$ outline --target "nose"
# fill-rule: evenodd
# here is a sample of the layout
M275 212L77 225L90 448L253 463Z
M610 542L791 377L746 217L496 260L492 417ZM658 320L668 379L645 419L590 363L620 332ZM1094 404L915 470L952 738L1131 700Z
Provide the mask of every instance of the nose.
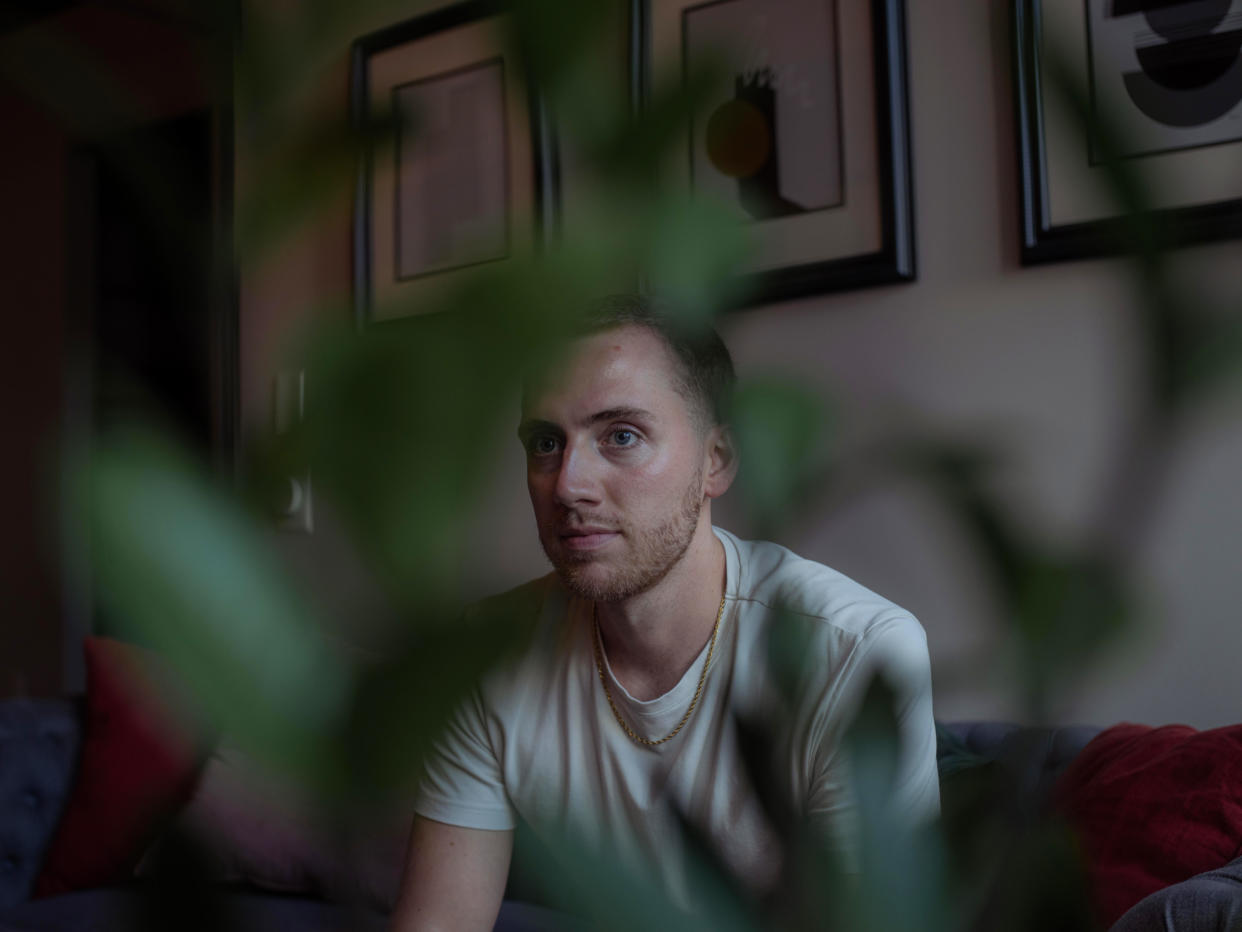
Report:
M592 451L577 444L567 443L560 459L554 490L556 501L563 506L570 507L586 504L599 504L599 482L597 457L593 455Z

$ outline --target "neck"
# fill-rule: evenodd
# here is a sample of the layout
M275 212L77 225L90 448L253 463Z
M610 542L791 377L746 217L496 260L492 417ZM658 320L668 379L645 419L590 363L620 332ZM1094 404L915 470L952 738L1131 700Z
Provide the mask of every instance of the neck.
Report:
M596 604L596 617L612 673L631 695L642 700L654 699L671 689L678 682L710 639L718 615L725 584L725 556L723 547L712 531L708 512L705 508L694 536L684 556L654 588L621 602Z

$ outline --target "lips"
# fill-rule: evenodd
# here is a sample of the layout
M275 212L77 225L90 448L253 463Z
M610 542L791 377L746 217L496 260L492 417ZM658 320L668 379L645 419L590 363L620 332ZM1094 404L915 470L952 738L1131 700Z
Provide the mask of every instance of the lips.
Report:
M604 546L613 539L619 536L619 532L610 528L586 526L563 530L558 534L563 544L567 549L580 552L594 550Z

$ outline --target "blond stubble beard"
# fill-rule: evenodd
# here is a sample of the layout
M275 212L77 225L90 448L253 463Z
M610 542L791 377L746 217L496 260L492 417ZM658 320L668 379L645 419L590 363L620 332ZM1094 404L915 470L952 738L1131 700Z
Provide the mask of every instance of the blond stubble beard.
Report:
M597 602L613 602L622 601L647 591L660 582L682 558L688 549L696 531L703 504L702 471L686 488L679 507L669 520L650 531L638 535L632 528L622 526L619 530L635 549L630 564L617 568L605 579L591 578L591 571L596 562L592 554L553 555L544 540L544 550L565 587L573 594Z

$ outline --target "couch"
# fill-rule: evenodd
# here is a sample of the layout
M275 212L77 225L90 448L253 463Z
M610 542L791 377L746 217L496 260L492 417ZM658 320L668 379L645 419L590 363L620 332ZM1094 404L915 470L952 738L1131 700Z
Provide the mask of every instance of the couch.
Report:
M387 928L386 914L394 899L402 857L404 826L396 825L372 841L369 852L336 837L320 836L284 802L264 796L262 814L244 811L251 801L238 796L235 785L240 773L249 781L255 773L239 770L227 746L216 750L197 771L193 795L180 803L178 819L159 824L161 836L131 877L114 877L101 887L35 896L40 884L47 885L48 857L89 751L84 746L85 702L81 699L9 699L0 701L0 932L127 932L139 928L304 932L381 932ZM190 817L218 817L224 810L219 795L225 795L238 822L213 838L199 838L209 856L182 863L175 837ZM567 927L561 916L527 903L505 901L499 925L507 932L530 932ZM219 851L222 840L235 850Z
M943 815L948 837L980 831L979 822L1003 810L1010 830L1045 829L1044 842L1060 833L1073 849L1056 851L1056 858L1082 861L1083 878L1057 876L1048 864L1017 858L1004 868L1047 873L1052 886L1032 892L1044 901L1027 908L1047 908L1047 901L1056 897L1055 884L1083 880L1084 920L1063 911L1048 923L1026 922L1024 928L1096 928L1119 932L1242 932L1242 725L1200 732L1187 726L1152 727L1125 723L1105 729L1089 726L1037 728L994 722L937 723ZM999 806L985 798L986 813L978 808L978 780L970 782L987 768L1001 772L987 775L991 793L1000 787L1008 805Z
M152 884L150 875L162 869L145 861L135 877L114 877L98 887L31 898L83 761L83 700L10 699L0 701L0 932L120 932L154 919L154 927L319 932L339 929L382 930L396 884L401 850L382 844L384 864L364 880L332 878L332 865L315 864L315 839L287 838L263 856L297 863L248 865L222 874L214 864L205 874L214 878L210 884L194 883L195 871L164 873L173 883ZM942 782L952 806L951 783L983 766L1003 766L1022 797L1038 801L1053 795L1056 786L1104 733L1096 728L1033 729L1011 724L983 722L938 725ZM1117 932L1156 930L1242 929L1242 857L1161 889L1132 907L1112 927ZM535 906L506 901L501 924L515 931L559 927L557 916ZM211 805L208 787L222 784L210 761L191 798L181 801L183 811ZM255 835L254 825L242 825L242 834ZM176 864L175 850L162 860ZM288 836L288 831L277 826L270 830Z

